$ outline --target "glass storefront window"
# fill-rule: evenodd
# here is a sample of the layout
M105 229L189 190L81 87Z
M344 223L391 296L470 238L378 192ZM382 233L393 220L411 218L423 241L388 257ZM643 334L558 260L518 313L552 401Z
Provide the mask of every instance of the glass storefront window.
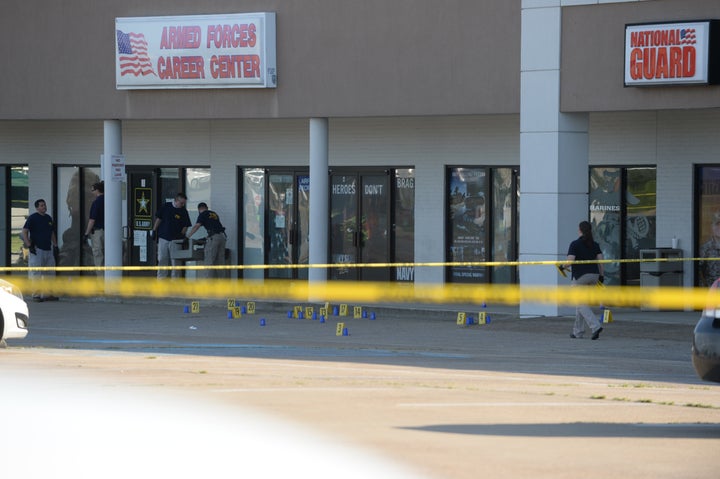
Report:
M625 172L626 184L624 197L626 201L625 208L625 259L640 259L640 249L656 248L656 217L657 213L656 200L656 168L639 168L627 168ZM640 285L640 263L625 263L624 268L624 279L623 284L630 285Z
M95 197L91 190L93 184L100 181L100 169L96 167L59 166L55 168L56 176L56 192L55 203L57 213L52 217L55 221L59 250L58 266L93 266L94 262L90 246L82 240L89 216L90 207Z
M414 262L414 169L408 168L395 170L365 169L331 173L330 182L329 254L331 263L387 263L393 261ZM242 170L243 196L244 264L291 265L305 265L309 263L310 179L306 169L249 168ZM393 278L390 267L338 267L328 268L328 277L332 279L355 279L385 281L396 279L402 281L414 281L414 271L412 267L397 270ZM268 268L266 276L270 278L308 279L307 268ZM245 277L261 278L265 271L246 270Z
M696 197L698 215L697 222L696 249L698 257L703 258L697 263L696 272L696 285L709 287L716 279L720 278L720 261L711 258L720 258L720 166L703 166L696 169L697 199Z
M492 223L492 244L491 257L493 262L501 262L514 261L517 256L516 252L517 230L514 226L518 223L514 220L518 208L517 201L519 189L516 170L512 168L493 168L492 173L492 209L491 213ZM516 282L517 272L517 267L511 266L495 266L491 270L492 283L510 284Z
M179 184L180 172L180 168L160 168L159 183L160 181L159 190L163 196L159 202L159 206L167 202L173 201L176 194L180 191L179 189L181 185Z
M258 168L243 169L243 200L242 204L243 212L242 220L243 224L243 265L260 265L265 264L264 251L265 230L264 226L265 202L265 170ZM250 269L243 272L243 278L261 279L264 277L264 271L259 269Z
M639 259L641 249L654 248L656 243L656 167L591 167L590 172L590 190L589 194L590 216L595 241L599 243L605 259ZM639 263L605 263L604 267L605 285L640 285Z
M0 212L0 260L1 266L27 266L27 251L23 249L21 234L22 228L29 213L30 215L28 201L28 166L4 166L0 165L0 196L3 200Z
M10 192L8 204L10 210L9 214L10 222L10 242L10 256L9 260L11 265L27 265L27 258L23 255L21 234L24 223L29 214L28 191L28 166L15 166L10 168Z
M197 205L201 202L207 203L212 211L213 207L210 201L211 197L211 172L210 168L185 168L185 189L184 191L188 198L186 206L193 222L197 213Z
M452 262L481 262L486 261L486 250L488 225L487 212L488 185L487 168L478 168L456 167L448 170L448 185L449 189L447 201L448 207L448 259ZM448 281L456 283L466 283L487 282L487 268L483 266L450 266L448 270Z
M395 178L394 231L394 254L395 262L402 263L414 263L414 250L415 186L414 169L395 169ZM395 281L414 282L414 267L397 267L395 271Z
M309 264L309 215L310 177L306 174L296 176L297 182L297 209L297 230L296 234L297 252L297 264ZM297 275L299 279L308 279L308 268L302 268L297 270Z

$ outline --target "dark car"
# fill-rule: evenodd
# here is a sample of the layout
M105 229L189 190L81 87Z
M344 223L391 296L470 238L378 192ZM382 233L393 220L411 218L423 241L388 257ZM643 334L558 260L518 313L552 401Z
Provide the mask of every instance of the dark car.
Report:
M709 306L704 310L695 328L694 332L692 348L692 360L695 371L701 379L708 381L720 382L720 307L716 306L720 303L717 299L711 299ZM720 283L720 279L714 282L710 289L710 294L714 296L717 295L720 299L720 291L718 287Z

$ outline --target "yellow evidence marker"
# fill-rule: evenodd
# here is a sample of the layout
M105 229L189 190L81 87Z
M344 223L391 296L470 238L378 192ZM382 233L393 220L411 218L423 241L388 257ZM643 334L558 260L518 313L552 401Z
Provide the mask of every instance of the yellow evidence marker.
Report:
M236 307L236 300L233 298L228 298L227 301L227 309L230 310Z
M194 301L192 302L191 303L191 313L199 313L200 311L200 302L198 301Z
M343 322L338 322L336 328L336 336L342 336L344 327L345 327Z
M232 313L232 317L233 319L237 319L242 317L242 312L241 307L237 306L233 306L235 307L231 308Z
M339 314L341 316L347 316L348 314L348 305L346 304L342 304L340 305Z
M253 301L248 301L247 304L247 313L250 314L255 314L256 310L256 303Z
M360 319L362 316L362 306L354 306L353 311L353 318L356 319Z
M607 309L606 308L603 312L603 323L610 323L614 322L611 310Z
M466 313L464 312L458 312L457 317L457 325L460 326L466 326Z

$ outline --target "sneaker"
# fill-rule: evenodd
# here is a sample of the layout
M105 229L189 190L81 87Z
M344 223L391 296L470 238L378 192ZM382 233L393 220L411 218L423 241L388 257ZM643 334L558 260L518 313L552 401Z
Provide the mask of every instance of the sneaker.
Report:
M571 333L569 336L570 338L575 339L582 339L582 336L579 336Z
M599 329L594 332L593 333L591 338L592 340L596 340L599 339L600 334L603 330L603 328L601 326Z

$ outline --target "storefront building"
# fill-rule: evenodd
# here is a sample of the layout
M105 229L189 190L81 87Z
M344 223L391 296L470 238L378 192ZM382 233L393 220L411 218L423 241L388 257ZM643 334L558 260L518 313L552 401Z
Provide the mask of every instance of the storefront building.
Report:
M195 5L164 0L103 5L47 5L39 0L11 1L0 23L3 44L11 46L0 74L0 195L5 199L0 216L0 265L23 264L18 233L36 198L45 198L58 227L62 265L92 265L92 258L82 241L94 181L105 179L110 212L108 265L154 265L156 251L146 235L157 207L180 191L186 192L192 221L201 200L220 215L228 235L228 264L404 263L402 267L239 270L232 277L486 283L561 284L564 280L549 266L456 267L411 267L407 263L470 261L557 260L563 258L581 220L590 219L607 258L637 258L641 249L671 246L673 238L685 257L716 256L713 239L714 212L720 209L720 87L717 81L720 3L696 0L594 1L531 0L356 2L292 2L212 0ZM704 284L716 275L713 262L686 262L680 278L685 286ZM611 264L607 275L609 284L639 284L637 264ZM521 314L559 314L558 307L521 304Z

